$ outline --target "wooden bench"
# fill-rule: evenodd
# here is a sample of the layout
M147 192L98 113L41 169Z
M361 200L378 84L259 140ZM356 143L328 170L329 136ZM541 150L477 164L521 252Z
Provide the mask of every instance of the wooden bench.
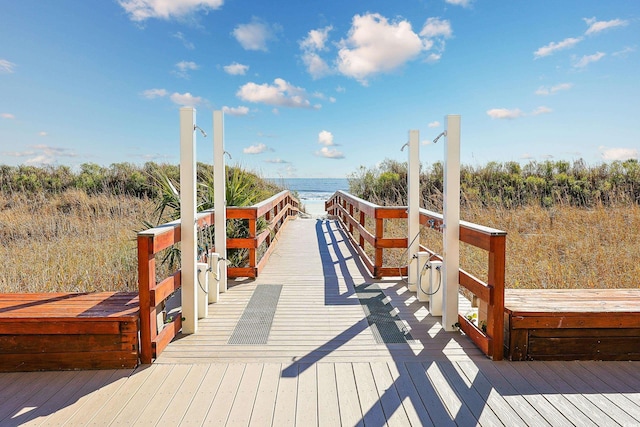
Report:
M640 360L640 289L612 289L600 290L586 289L578 290L506 289L505 294L505 342L506 356L512 360Z
M50 293L28 294L0 294L0 372L16 371L132 368L138 365L138 338L139 306L137 293L122 293L105 292L101 293Z

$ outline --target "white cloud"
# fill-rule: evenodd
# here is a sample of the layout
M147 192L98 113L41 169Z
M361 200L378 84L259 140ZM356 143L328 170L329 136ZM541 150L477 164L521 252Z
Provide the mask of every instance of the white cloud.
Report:
M332 26L328 26L321 29L314 30L310 30L306 38L299 42L301 50L308 50L312 51L325 50L325 45L328 39L328 34L333 28Z
M289 177L296 177L297 175L297 168L291 165L289 165L284 168L285 169L281 169L282 173ZM290 162L285 162L288 163Z
M324 59L321 58L317 53L313 52L304 52L302 56L303 61L309 73L313 79L317 79L332 73L331 69Z
M441 125L439 121L432 121L434 122L430 122L428 125L429 128L436 128L441 126L439 125Z
M232 107L224 106L223 105L222 111L226 114L233 116L243 116L248 114L249 112L249 108L245 106Z
M149 89L142 92L142 96L148 99L152 99L165 96L169 94L168 93L165 89L159 89L155 88L153 89Z
M49 134L45 131L40 131L38 134L39 136L44 137L48 135Z
M330 97L328 98L329 102L334 103L337 101L335 97Z
M15 115L14 115L10 113L0 113L0 118L5 119L11 119L11 120L15 119Z
M182 94L176 92L171 95L170 96L171 101L180 106L194 107L202 103L203 99L199 97L194 96L189 92Z
M545 106L539 106L533 111L532 111L531 115L537 116L538 115L551 113L553 111L552 109Z
M537 89L535 93L537 95L544 95L542 96L551 95L557 93L557 92L571 89L574 85L571 83L561 83L556 85L548 87L542 86Z
M287 161L286 161L279 158L274 158L276 159L267 159L266 158L265 163L278 164L287 164L291 162Z
M26 150L21 152L9 151L5 151L0 153L1 154L5 156L14 157L21 157L32 156L36 154L35 150Z
M162 98L169 95L169 99L176 104L183 106L187 106L194 107L204 102L203 98L194 96L190 93L186 93L182 94L176 92L170 95L165 89L159 89L155 88L153 89L149 89L142 92L142 96L148 99Z
M438 18L431 17L427 19L419 35L430 39L438 37L450 38L453 34L450 22L447 20L442 20Z
M268 105L295 108L318 108L312 107L307 97L304 89L294 86L280 78L276 78L273 85L266 84L258 84L250 82L240 87L236 94L237 97L248 102L259 103L263 103Z
M617 51L611 54L611 55L615 57L619 57L626 58L630 53L635 52L636 49L632 47L625 47L625 48L619 51Z
M557 51L574 47L578 43L583 39L579 37L577 38L567 38L559 42L552 42L545 46L541 47L534 52L535 59L542 57L548 56Z
M224 0L118 0L119 5L125 10L131 20L137 22L141 22L151 18L156 18L168 20L174 18L184 18L198 11L202 11L206 12L220 8L223 4Z
M335 149L329 149L329 148L325 146L326 147L322 147L320 151L316 151L315 155L322 157L332 159L343 159L345 155L341 152Z
M492 119L513 119L521 117L525 115L521 110L516 108L511 110L503 108L497 108L495 109L491 109L486 112Z
M470 6L471 2L471 0L445 0L446 3L459 6L466 7Z
M268 147L264 144L262 143L258 143L260 144L252 145L243 149L243 153L246 154L259 154L268 151Z
M13 63L5 59L0 59L0 74L4 73L8 74L10 73L14 73L16 64Z
M58 147L54 147L43 144L39 144L30 146L30 149L20 152L3 152L0 154L11 157L28 157L24 162L26 164L52 164L57 162L59 158L72 157L77 157L77 154L67 149Z
M628 25L628 21L619 19L615 19L607 21L597 21L595 17L590 18L583 18L589 27L584 34L589 35L594 34L611 28L620 27Z
M55 158L47 156L48 155L43 154L39 154L32 158L25 160L25 164L29 165L30 164L51 164L56 162Z
M333 146L334 144L334 138L332 133L328 131L324 130L322 130L318 135L318 143L325 146Z
M276 39L276 32L279 31L279 26L273 26L254 17L250 23L246 24L240 24L233 30L232 34L245 50L253 50L268 51L267 42Z
M182 78L189 78L189 71L194 71L200 68L195 62L191 61L182 61L175 64L177 70L173 72L178 76Z
M609 148L604 146L600 146L599 149L602 159L607 160L619 160L638 159L639 153L638 149L634 148Z
M551 108L544 106L540 106L535 109L529 114L527 114L518 108L512 109L499 108L487 110L487 115L494 119L507 119L509 120L527 116L527 115L534 116L551 113L553 111Z
M424 40L412 30L411 24L405 20L390 22L383 16L379 14L355 15L347 38L340 41L337 62L338 70L344 75L354 78L364 84L369 76L379 73L385 73L395 70L416 57L423 51L431 47L432 43L428 40Z
M248 70L249 70L249 65L245 65L235 62L232 63L223 67L224 71L228 74L233 75L245 75Z
M275 138L278 136L274 134L269 134L262 132L257 132L257 136L263 138Z
M341 86L337 86L335 90L336 90L336 92L340 93L344 93L346 92L346 88L345 88Z
M574 63L574 67L579 68L583 68L587 66L589 64L601 60L606 54L602 52L597 52L597 53L590 55L585 55Z
M181 41L186 49L192 50L196 48L195 47L194 44L188 41L182 32L177 32L172 35L172 36L177 39Z
M328 26L322 29L310 30L306 38L299 42L300 48L302 51L302 59L308 71L312 78L317 79L326 75L331 74L332 70L325 60L318 55L318 51L326 50L326 43L328 39L328 33L332 30L332 26Z
M429 54L426 60L426 62L430 63L434 63L439 61L443 55L435 53L430 53L432 54Z
M181 61L175 65L178 70L182 72L197 70L199 67L195 62L191 61Z

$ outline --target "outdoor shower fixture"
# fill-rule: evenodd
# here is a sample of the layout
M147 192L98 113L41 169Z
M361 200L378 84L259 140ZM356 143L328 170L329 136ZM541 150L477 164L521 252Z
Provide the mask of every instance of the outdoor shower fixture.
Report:
M199 129L195 123L196 119L196 110L191 107L181 107L180 112L180 213L181 235L181 276L182 280L181 297L182 315L184 319L182 323L183 333L190 334L197 332L198 305L197 280L197 260L196 179L196 141L195 130Z
M181 277L182 332L186 334L197 333L197 319L207 317L208 303L217 301L218 292L225 292L227 288L226 266L219 268L219 262L226 260L226 184L224 154L224 136L223 111L213 111L214 187L214 203L215 207L214 228L223 232L215 233L214 247L217 253L207 254L210 263L198 263L197 243L196 174L196 130L199 130L203 137L207 136L206 132L196 124L196 110L191 107L182 107L180 111L180 216L181 238Z
M460 189L460 115L446 115L445 120L445 130L434 139L433 144L443 137L447 138L443 148L445 152L443 204L443 222L442 226L443 240L443 260L441 270L437 270L441 277L440 289L431 295L430 302L430 311L434 316L438 310L443 314L442 325L445 330L450 331L455 330L455 325L458 320L459 256ZM408 222L407 247L408 263L408 289L419 294L418 283L421 279L421 268L426 264L418 262L418 268L412 268L412 262L419 258L420 245L419 241L420 231L420 201L419 178L420 171L419 152L419 132L412 129L409 133L409 142L402 147L402 151L408 145L408 166L407 173L408 195L408 208L407 212ZM433 278L434 267L429 275Z
M417 297L420 302L429 302L429 311L432 316L442 316L443 275L442 268L442 261L438 260L431 260L431 254L428 252L418 252L416 257L417 263L417 274L418 278L417 287Z
M207 136L206 132L200 127L198 125L194 124L194 132L196 129L199 130L201 132L202 136L206 138Z
M420 201L419 180L420 170L419 147L419 130L409 130L408 155L408 168L407 172L408 186L408 209L407 213L408 217L408 246L407 250L408 260L408 287L410 291L416 292L418 278L416 269L411 267L412 262L420 249L420 241L419 237L420 233Z
M219 110L213 112L213 149L214 171L214 206L215 210L214 225L216 232L214 238L214 244L215 250L221 260L226 262L227 256L226 225L226 171L224 155L225 154L224 143L224 112ZM227 269L225 263L223 267L219 269L218 280L219 293L227 292ZM227 154L231 159L231 154Z
M442 326L447 331L455 331L458 320L459 267L460 191L460 141L461 115L446 115L445 120L445 129L444 134L446 141L444 149L445 155L443 189L443 275L443 311Z
M446 129L445 131L441 132L438 136L436 136L432 142L435 144L437 143L440 138L445 137L446 137L447 133Z

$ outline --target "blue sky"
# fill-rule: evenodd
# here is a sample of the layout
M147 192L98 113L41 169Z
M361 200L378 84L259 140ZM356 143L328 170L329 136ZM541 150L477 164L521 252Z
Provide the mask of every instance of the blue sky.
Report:
M0 164L66 164L131 162L141 164L147 161L179 163L178 109L185 105L197 108L197 123L209 134L209 138L198 137L198 161L212 162L212 110L225 109L226 148L236 163L269 177L343 177L361 166L373 166L386 158L406 160L406 152L399 152L411 128L421 130L421 162L428 163L443 159L443 146L426 143L442 131L445 114L462 114L462 162L479 166L489 161L572 160L582 158L591 164L640 156L640 4L637 0L593 1L588 0L562 1L414 0L322 1L177 0L51 1L24 0L0 2Z

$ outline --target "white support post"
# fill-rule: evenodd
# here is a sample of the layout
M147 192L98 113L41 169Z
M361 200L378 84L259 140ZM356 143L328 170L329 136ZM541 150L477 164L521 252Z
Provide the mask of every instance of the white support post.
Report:
M180 201L181 235L181 269L182 285L181 289L182 309L182 315L184 319L182 323L182 332L186 334L197 333L197 292L196 288L197 256L196 191L196 166L195 125L196 112L194 108L184 106L180 111Z
M214 197L215 219L214 223L215 233L214 244L216 252L222 260L219 277L219 292L226 292L227 288L227 265L226 261L227 257L226 234L226 175L224 153L224 117L222 111L213 111L213 118L214 185Z
M454 325L458 322L459 259L459 234L460 212L460 137L461 115L446 115L445 120L446 141L445 148L444 185L444 199L443 214L444 218L443 243L443 264L444 270L443 275L444 279L443 312L442 325L446 331L452 331L456 329Z
M419 251L420 238L417 237L420 232L419 212L420 204L419 178L420 174L419 147L419 130L409 130L408 168L407 174L408 184L408 248L407 252L408 258L407 262L408 266L408 289L416 293L418 276L416 268L412 268L412 264L416 261L414 258Z

